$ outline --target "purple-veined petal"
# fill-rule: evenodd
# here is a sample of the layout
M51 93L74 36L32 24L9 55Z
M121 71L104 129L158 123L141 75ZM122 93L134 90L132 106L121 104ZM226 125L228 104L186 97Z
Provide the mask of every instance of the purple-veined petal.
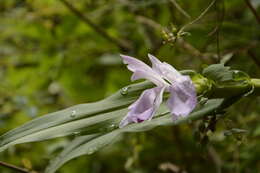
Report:
M119 126L121 128L125 126L130 123L138 123L147 120L151 120L155 113L159 107L162 101L163 97L164 87L156 87L154 88L148 89L144 91L136 102L129 106L129 111L128 113L123 119L120 123Z
M168 101L167 100L167 105L171 112L173 116L176 116L174 118L181 116L186 116L196 107L197 101L196 93L195 88L189 76L182 76L180 80L179 78L179 82L175 82L174 84L169 87L170 95L170 97Z
M128 56L124 55L120 55L122 58L124 63L127 64L127 68L131 71L133 72L133 74L131 78L131 80L146 79L152 82L156 85L160 87L167 85L167 84L164 80L159 74L146 64L139 60L135 58Z

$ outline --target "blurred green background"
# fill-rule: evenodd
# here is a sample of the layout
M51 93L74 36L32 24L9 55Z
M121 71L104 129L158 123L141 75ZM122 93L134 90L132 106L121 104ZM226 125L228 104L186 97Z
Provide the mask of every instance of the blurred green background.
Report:
M190 33L175 38L177 29L197 18L209 5L212 1L204 0L57 0L0 0L0 135L36 117L77 104L96 101L108 96L124 86L131 83L130 78L131 74L121 62L120 53L131 55L148 62L147 53L152 53L162 60L168 62L178 69L193 69L199 71L206 65L223 61L234 69L242 70L248 73L251 77L260 78L260 20L253 15L252 7L260 17L260 0L251 0L251 10L244 0L217 0L200 20L187 27L185 31ZM141 173L162 172L187 173L201 172L232 173L260 173L260 98L249 97L243 99L228 110L224 117L216 123L216 130L212 132L204 129L207 119L175 127L161 127L145 133L131 134L127 135L120 141L90 156L83 156L70 162L61 168L58 172L63 173L113 173L118 172ZM42 172L49 162L73 137L35 143L23 144L11 148L0 154L0 160L22 167ZM0 173L11 173L16 171L0 166ZM167 32L162 33L162 27L167 28Z

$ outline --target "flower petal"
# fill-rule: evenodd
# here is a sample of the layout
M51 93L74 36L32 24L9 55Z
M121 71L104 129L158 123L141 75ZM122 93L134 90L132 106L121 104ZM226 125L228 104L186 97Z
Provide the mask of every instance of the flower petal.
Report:
M161 68L162 62L154 56L150 54L148 54L148 56L152 64L152 69L158 73L158 74L162 75Z
M131 71L134 72L131 78L131 80L145 79L149 80L158 86L162 87L167 84L159 74L146 64L139 60L135 58L129 56L121 55L120 55L122 58L124 63L127 64L127 68Z
M182 76L180 80L180 82L176 82L168 88L171 94L169 100L167 101L167 105L171 112L173 116L186 116L196 107L197 101L196 93L195 88L189 76Z
M173 67L169 64L168 63L159 61L156 57L150 54L148 54L148 58L149 56L151 63L152 61L152 66L153 70L157 72L161 77L165 79L171 83L173 83L177 81L178 81L178 79L182 76L181 73L180 73Z
M129 65L127 67L130 71L135 72L137 70L143 69L144 70L150 70L148 71L152 70L151 67L150 67L146 64L139 60L135 58L130 56L124 55L121 54L120 56L122 57L124 64L125 64Z
M130 123L135 122L133 123L138 123L143 121L152 119L153 116L159 107L162 101L163 97L164 87L156 87L154 88L145 90L141 95L138 100L131 105L129 107L129 111L127 115L120 123L119 127L121 128L125 126Z

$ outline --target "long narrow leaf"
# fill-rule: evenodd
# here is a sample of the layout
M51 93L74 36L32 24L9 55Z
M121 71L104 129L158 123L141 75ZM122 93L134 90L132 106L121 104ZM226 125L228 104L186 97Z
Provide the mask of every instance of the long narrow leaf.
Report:
M151 82L143 82L136 84L130 85L126 87L122 90L107 98L101 101L93 103L77 105L57 112L51 113L33 120L15 129L8 132L0 137L0 152L13 145L22 143L29 142L39 141L56 137L64 136L74 134L72 133L77 133L82 130L86 131L95 129L102 125L116 121L125 114L126 108L127 106L137 99L137 98L143 90L152 86ZM88 127L89 129L84 128Z
M57 158L53 160L47 168L45 173L53 173L60 167L65 163L74 158L78 157L82 155L91 154L107 145L112 143L112 142L116 141L116 138L124 133L129 132L141 132L146 131L159 126L177 125L188 121L192 121L200 118L203 116L211 114L215 111L224 103L224 99L212 99L205 104L198 108L189 116L185 118L182 118L176 121L172 121L172 118L169 114L169 112L164 112L165 113L160 112L155 118L150 121L146 121L142 123L136 124L132 124L120 129L117 129L113 131L100 136L98 136L90 140L88 136L79 137L73 141L68 146ZM166 110L162 108L164 111Z

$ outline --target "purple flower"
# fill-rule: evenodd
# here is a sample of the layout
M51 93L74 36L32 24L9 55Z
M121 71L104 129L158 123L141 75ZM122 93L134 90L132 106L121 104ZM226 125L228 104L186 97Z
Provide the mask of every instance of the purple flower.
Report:
M174 68L166 62L162 62L152 55L148 54L149 59L152 63L152 68L138 59L129 56L121 55L123 61L127 66L128 69L133 72L131 79L132 81L140 79L146 79L154 83L156 87L149 89L145 90L141 95L138 100L128 107L129 111L127 115L123 119L120 123L119 127L123 127L132 122L137 123L141 122L145 120L151 120L154 115L162 102L164 90L165 91L170 93L170 97L167 102L167 105L174 119L175 119L181 116L187 116L195 107L197 103L197 100L195 88L190 77L181 74Z

